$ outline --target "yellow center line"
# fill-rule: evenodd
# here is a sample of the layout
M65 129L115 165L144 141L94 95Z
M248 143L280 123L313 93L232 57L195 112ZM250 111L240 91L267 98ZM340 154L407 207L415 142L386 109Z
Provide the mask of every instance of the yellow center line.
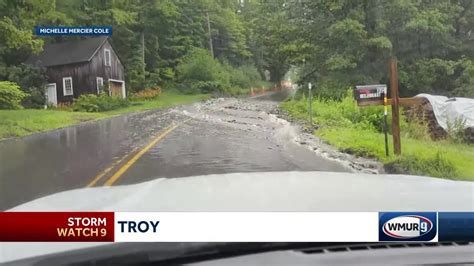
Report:
M121 163L124 159L130 155L130 153L134 152L138 149L136 148L129 152L127 153L122 157L111 164L105 169L101 172L89 183L88 183L86 187L91 187L95 186L100 179L101 179L108 173L112 170L114 169L114 167Z
M156 137L147 145L143 148L128 161L113 175L105 182L104 186L110 186L114 184L133 164L145 154L148 150L154 146L161 140L179 126L183 124L192 119L193 118L191 118L184 121L173 126L170 126L166 128L163 132Z

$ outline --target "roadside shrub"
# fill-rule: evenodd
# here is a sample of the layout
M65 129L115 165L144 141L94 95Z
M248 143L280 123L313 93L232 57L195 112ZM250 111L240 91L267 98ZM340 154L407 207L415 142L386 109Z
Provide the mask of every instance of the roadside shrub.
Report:
M249 65L244 65L236 68L228 64L224 64L225 68L230 75L230 82L231 86L235 88L246 89L250 89L251 87L259 85L261 78L259 73L256 67Z
M317 96L313 99L313 116L316 122L321 125L335 126L354 127L360 129L365 129L378 132L383 132L383 107L377 106L372 106L361 108L356 105L352 95L352 90L346 90L346 93L344 97L340 99L330 99ZM308 103L306 97L303 97L298 103L301 112L308 113Z
M219 61L216 60L211 57L207 50L198 48L194 48L189 53L177 67L178 79L181 84L180 89L186 93L201 93L220 92L224 91L230 87L230 76L229 74Z
M0 109L22 109L21 102L24 98L28 96L28 94L22 91L20 88L17 83L6 81L0 81Z
M460 143L464 142L466 138L465 129L466 124L466 120L461 117L458 117L452 121L447 120L447 140L453 143Z
M128 106L131 105L129 101L120 97L113 97L102 94L98 96L93 94L85 94L87 95L82 95L78 98L74 100L72 107L73 111L94 112L108 111Z
M407 121L401 115L400 124L400 130L403 137L416 139L419 140L429 140L431 139L429 130L428 123L422 119L420 120L415 120L415 119Z
M351 127L362 130L369 130L375 132L383 133L383 106L374 106L358 107L352 95L352 90L348 90L343 98L339 99L330 99L317 96L313 97L313 106L312 110L315 123L321 126L328 126ZM400 127L402 136L419 140L431 140L430 134L427 122L414 117L407 119L404 114L404 110L400 110ZM283 103L282 107L290 112L291 115L300 118L307 119L308 115L308 100L303 94L301 100L295 100ZM465 137L464 123L458 119L448 123L448 140L453 143L460 143L464 141ZM387 118L387 129L391 135L391 123L390 106L389 108L389 114Z
M156 98L160 95L162 91L160 87L159 86L155 86L157 87L145 89L138 92L134 93L130 96L130 99L133 101L148 100L152 100Z
M239 67L235 67L226 62L221 62L211 57L207 50L199 48L195 48L188 53L178 65L176 73L178 82L178 87L180 91L187 94L204 93L209 93L219 95L240 95L248 92L251 87L258 86L262 84L261 78L257 68L251 65L243 65Z

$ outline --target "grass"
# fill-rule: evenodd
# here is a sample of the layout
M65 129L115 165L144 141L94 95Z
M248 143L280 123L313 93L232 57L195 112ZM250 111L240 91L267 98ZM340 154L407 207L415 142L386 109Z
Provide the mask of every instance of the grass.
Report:
M364 108L356 107L350 95L341 102L316 99L313 103L313 112L314 120L320 127L314 134L342 151L364 157L376 158L383 163L387 172L394 173L405 173L460 180L474 181L474 145L454 143L447 141L433 141L427 136L419 133L424 130L418 129L418 125L409 124L405 122L401 123L402 147L402 156L396 156L392 154L392 139L389 135L389 147L391 156L385 157L384 136L379 130L382 110L378 107ZM280 106L296 119L308 119L308 112L306 107L308 103L306 99L283 102Z
M86 121L106 117L106 115L99 113L88 113L52 110L23 109L25 110L0 110L0 139L5 138L23 136L42 131L74 125Z
M400 173L407 172L411 174L431 176L462 180L469 180L474 181L474 147L471 145L449 143L445 141L438 142L426 140L419 140L410 138L402 137L402 156L397 157L392 154L388 157L385 156L384 139L383 134L367 130L363 130L352 128L344 128L337 127L333 128L323 128L315 132L315 134L342 151L364 157L377 158L387 166L391 172ZM392 139L389 135L389 151L392 152Z
M13 110L0 110L0 139L12 137L16 137L28 135L38 132L74 125L82 122L87 121L105 118L121 114L169 107L182 104L186 104L209 98L209 95L183 95L171 93L164 93L155 100L135 102L131 106L110 111L97 113L75 112L64 110L41 110L35 109Z

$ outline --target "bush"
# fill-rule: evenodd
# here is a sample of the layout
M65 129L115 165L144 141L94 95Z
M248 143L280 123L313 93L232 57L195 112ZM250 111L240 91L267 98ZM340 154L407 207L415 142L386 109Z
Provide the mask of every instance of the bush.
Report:
M22 108L21 104L20 104L23 99L28 96L28 94L22 91L18 85L16 83L7 81L0 81L0 109L20 109Z
M16 83L20 86L21 90L29 95L23 99L21 103L24 107L29 108L43 108L45 104L46 100L45 92L46 80L45 74L43 69L29 65L22 64L18 66L13 66L6 69L6 80L12 81Z
M428 124L426 121L422 120L421 121L415 120L411 120L407 122L401 116L400 124L400 128L402 136L407 138L411 138L419 140L430 140L431 138L429 130Z
M455 143L461 143L465 141L466 139L466 132L465 130L467 121L461 117L457 117L452 121L447 120L447 137L450 142Z
M227 91L230 89L228 87L223 85L221 82L217 81L197 81L190 85L192 91L194 91L202 93L215 93Z
M82 95L78 98L74 100L72 107L73 111L96 112L107 111L125 107L130 105L129 101L120 97L113 97L102 94L99 96L92 94L85 94L87 95Z
M256 67L249 65L244 65L236 68L228 64L224 65L230 76L230 82L232 87L244 89L249 89L255 86L261 82L261 78L259 73Z
M313 99L313 106L312 111L317 124L330 126L342 126L346 127L351 126L361 129L365 129L379 132L383 132L383 107L377 106L372 106L361 108L356 105L352 95L352 90L347 90L345 96L340 100L324 98L317 96ZM300 108L299 112L304 111L300 109L303 107L307 114L308 104L307 98L303 97L298 105Z
M149 88L132 94L129 98L133 101L148 100L152 100L156 98L160 95L162 91L160 87L156 86L158 87L153 88Z
M196 48L189 53L177 67L178 79L181 83L181 90L187 93L203 93L220 92L224 91L230 87L230 75L220 62L212 58L209 54L207 50Z
M358 107L352 95L352 90L347 90L345 96L339 100L323 98L316 95L313 99L313 117L316 123L322 126L336 126L351 127L363 130L367 130L383 133L383 106L374 106ZM400 123L401 133L406 137L411 137L417 139L422 139L426 140L430 139L429 134L428 127L426 123L417 124L415 121L407 122L402 109L400 112ZM307 98L303 96L300 100L283 103L283 107L289 110L292 115L299 113L308 116L308 102ZM389 111L387 122L388 132L391 133L391 116Z
M256 86L261 83L261 78L259 72L254 66L248 65L244 65L237 68L225 62L222 63L212 58L206 49L194 48L189 53L177 67L177 73L179 85L178 88L185 93L204 93L223 94L238 95L248 91L251 87Z

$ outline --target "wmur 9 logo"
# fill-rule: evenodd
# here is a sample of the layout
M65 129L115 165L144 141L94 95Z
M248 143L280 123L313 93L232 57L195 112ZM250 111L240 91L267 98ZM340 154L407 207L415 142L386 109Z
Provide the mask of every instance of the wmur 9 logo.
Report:
M379 213L379 241L432 241L437 235L437 213L433 212L414 213L414 212L405 213L397 212L391 212L387 213Z

